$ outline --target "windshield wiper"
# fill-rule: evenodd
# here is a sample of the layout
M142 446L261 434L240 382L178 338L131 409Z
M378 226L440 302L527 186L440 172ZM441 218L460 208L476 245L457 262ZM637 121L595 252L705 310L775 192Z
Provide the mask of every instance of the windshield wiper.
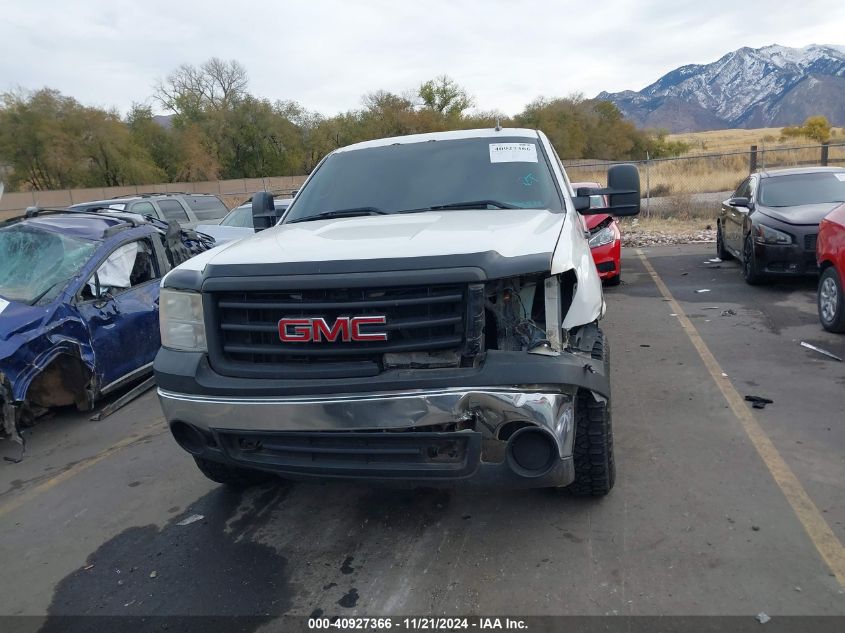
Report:
M45 290L34 298L34 299L28 302L29 305L34 306L44 297L57 286L63 283L67 283L68 280L59 280L51 285Z
M364 207L359 207L344 209L325 211L305 217L297 218L284 223L286 224L293 224L293 223L335 218L363 216L370 215L384 215L389 213L378 208L366 206Z
M488 200L479 200L458 202L406 210L398 211L398 213L409 213L440 210L450 210L471 209L482 208L490 206L500 209L516 209L521 207L500 201L487 199Z

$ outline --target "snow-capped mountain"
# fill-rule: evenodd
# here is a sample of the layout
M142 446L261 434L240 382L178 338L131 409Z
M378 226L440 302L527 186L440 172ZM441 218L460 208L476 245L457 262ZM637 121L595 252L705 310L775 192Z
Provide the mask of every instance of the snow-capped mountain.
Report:
M821 45L812 44L801 49L772 45L756 49L745 47L727 54L712 64L683 66L672 71L639 92L600 93L597 98L613 101L625 115L640 126L662 128L675 132L740 127L777 127L802 123L806 117L819 114L826 116L833 125L845 125L845 46Z

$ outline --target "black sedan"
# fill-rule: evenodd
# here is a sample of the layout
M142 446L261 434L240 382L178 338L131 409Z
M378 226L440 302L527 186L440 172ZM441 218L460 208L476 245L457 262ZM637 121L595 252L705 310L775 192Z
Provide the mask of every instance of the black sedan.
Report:
M734 256L741 261L744 278L750 284L756 284L771 276L791 276L816 274L818 270L815 252L819 223L835 207L845 201L845 168L831 167L812 167L761 171L751 175L741 184L731 198L723 202L717 224L717 255L724 260Z

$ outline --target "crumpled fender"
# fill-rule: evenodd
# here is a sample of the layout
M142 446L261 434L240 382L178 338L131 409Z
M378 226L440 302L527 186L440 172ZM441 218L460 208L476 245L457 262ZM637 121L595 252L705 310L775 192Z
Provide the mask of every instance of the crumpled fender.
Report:
M589 246L583 235L583 227L574 210L570 210L563 225L559 239L552 257L551 270L552 274L559 274L569 270L574 270L577 280L577 288L570 307L563 321L563 328L568 329L595 321L604 315L605 309L601 280L595 266Z
M45 320L51 324L49 329L33 329L19 335L13 336L3 345L5 357L0 368L0 372L5 376L13 402L21 402L25 400L30 385L37 375L62 353L78 357L95 376L95 361L87 327L74 309L66 305L59 305L52 317Z

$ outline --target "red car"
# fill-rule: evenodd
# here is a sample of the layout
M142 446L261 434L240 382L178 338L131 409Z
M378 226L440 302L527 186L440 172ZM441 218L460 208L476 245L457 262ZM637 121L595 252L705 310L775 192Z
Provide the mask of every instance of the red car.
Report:
M818 312L822 326L827 330L833 332L845 332L845 294L843 294L843 279L845 279L845 203L832 211L822 220L818 234L816 256L821 273L818 287L817 298Z
M601 279L608 285L618 285L621 281L621 233L615 220L609 213L583 216L586 227L590 234L589 242L594 261ZM592 207L608 206L607 196L591 196ZM593 182L572 183L572 187L576 190L580 187L601 188L600 184Z

